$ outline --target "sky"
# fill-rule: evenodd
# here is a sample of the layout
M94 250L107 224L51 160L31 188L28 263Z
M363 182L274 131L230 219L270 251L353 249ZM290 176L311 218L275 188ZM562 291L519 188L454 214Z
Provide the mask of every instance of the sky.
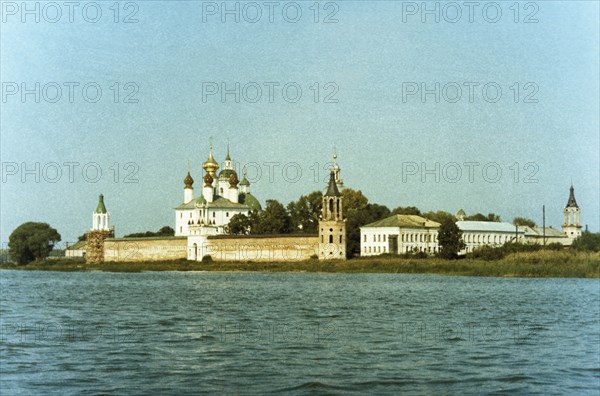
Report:
M335 146L345 186L362 191L373 202L390 206L416 206L423 211L435 210L498 213L505 222L521 215L542 224L542 205L546 206L546 224L559 229L572 182L584 226L597 233L600 229L599 40L599 3L595 1L480 2L473 10L459 2L417 2L384 1L280 2L276 7L264 2L118 1L80 2L72 9L62 3L1 1L0 42L0 137L2 170L0 240L4 244L15 227L26 221L45 221L58 230L63 241L72 241L90 228L99 193L103 193L117 236L175 225L174 208L183 201L183 181L190 161L196 196L201 192L202 165L212 140L216 161L223 162L228 144L239 169L246 165L253 193L262 203L273 198L285 204L315 190L323 189Z

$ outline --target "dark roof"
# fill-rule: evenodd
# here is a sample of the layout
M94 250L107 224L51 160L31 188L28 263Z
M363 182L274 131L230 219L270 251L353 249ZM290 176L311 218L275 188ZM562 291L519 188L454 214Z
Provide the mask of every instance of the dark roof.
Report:
M440 223L435 222L417 215L393 215L391 216L372 223L363 226L360 228L385 227L394 227L417 228L440 228Z
M208 208L235 208L244 209L249 207L241 203L234 203L223 197L216 195L215 194L213 202L207 204ZM181 204L174 209L192 209L196 208L196 204L202 206L208 203L203 196L194 199L187 203Z
M341 195L338 189L337 185L335 181L335 176L333 171L331 172L330 173L330 178L328 187L326 192L325 195L326 196L340 197Z
M578 206L574 196L574 189L572 185L571 184L570 190L570 194L568 202L566 206L567 207L571 207L578 208Z
M69 246L67 249L68 250L84 250L86 247L86 241L84 240L80 241L79 241L74 244Z
M221 179L229 179L232 174L237 176L237 173L232 169L224 169L219 173L218 177Z
M104 202L103 198L103 194L100 194L99 196L99 200L95 213L102 214L106 214L107 212Z

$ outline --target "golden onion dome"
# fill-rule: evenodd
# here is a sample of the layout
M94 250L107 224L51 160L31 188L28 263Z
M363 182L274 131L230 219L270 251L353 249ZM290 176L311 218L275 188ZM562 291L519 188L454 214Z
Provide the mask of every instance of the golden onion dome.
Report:
M203 167L205 170L210 171L215 171L219 168L219 164L216 161L213 156L212 150L212 146L211 144L208 159L204 162Z

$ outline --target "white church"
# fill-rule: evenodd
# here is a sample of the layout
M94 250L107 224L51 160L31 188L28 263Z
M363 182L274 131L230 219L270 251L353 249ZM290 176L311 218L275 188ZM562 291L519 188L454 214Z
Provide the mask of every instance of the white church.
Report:
M246 170L243 171L243 177L240 182L229 152L228 146L223 168L217 175L217 172L220 167L213 155L212 145L211 144L208 158L202 165L206 173L204 177L200 196L195 197L193 188L194 180L191 175L188 167L188 173L184 180L184 202L175 208L175 236L208 235L224 234L224 228L235 214L248 215L251 210L260 210L261 206L257 198L250 193L250 184L246 176Z

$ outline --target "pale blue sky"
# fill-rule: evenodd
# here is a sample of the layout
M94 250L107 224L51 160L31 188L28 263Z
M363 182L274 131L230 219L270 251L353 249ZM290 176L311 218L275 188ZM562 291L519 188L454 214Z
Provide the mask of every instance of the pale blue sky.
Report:
M3 0L0 72L5 94L9 85L78 82L73 103L69 103L67 87L56 104L12 94L0 103L2 163L28 164L79 162L71 184L65 165L59 182L35 181L34 176L6 175L1 185L1 240L6 242L11 231L24 221L45 221L57 228L65 240L72 240L91 226L91 214L102 191L118 235L174 225L174 209L182 200L187 161L191 160L196 194L200 194L201 164L207 157L209 136L213 136L216 160L222 161L229 138L233 160L260 164L264 175L250 187L262 203L270 197L286 203L325 185L314 181L314 164L324 167L336 145L345 185L363 191L371 201L392 207L413 205L425 210L498 212L505 221L521 215L541 222L541 205L546 204L547 224L559 227L572 178L583 221L594 231L599 231L599 2L538 2L537 23L514 23L513 1L501 3L501 21L489 24L476 9L473 24L464 15L458 23L420 21L420 13L402 22L402 2L379 1L338 1L337 23L314 23L311 2L298 2L304 14L298 23L286 22L277 8L270 24L266 6L258 23L219 21L219 14L202 23L202 1L137 1L137 23L124 24L121 19L132 10L121 3L120 23L114 23L113 1L99 3L104 14L97 24L84 21L79 8L70 24L65 14L58 23L25 21L7 11ZM411 96L403 103L402 87L405 82L427 83L498 83L503 95L497 103L487 103L478 86L473 104L469 102L466 86L458 103ZM268 102L266 86L259 103L235 102L230 94L224 104L216 95L202 101L202 82L279 83L273 103ZM423 183L419 175L403 175L403 163L416 163L434 170L436 161L441 167L450 162L460 163L464 174L456 184L430 175ZM112 83L134 82L140 88L133 103L113 103ZM80 169L89 161L100 164L104 172L98 183L85 182ZM97 82L104 92L97 103L87 103L80 94L82 85ZM282 99L281 86L296 81L304 91L297 104ZM497 183L485 181L480 170L488 163L497 163L504 173ZM284 181L281 171L284 164L294 162L303 170L297 182ZM337 103L323 103L324 84L331 82L338 86ZM137 183L124 183L124 164L132 162L138 165ZM537 103L523 103L526 82L535 82ZM522 181L535 168L523 169L530 162L537 165L536 184ZM279 163L272 182L267 178L268 162ZM465 162L479 162L471 183ZM314 103L312 85L320 82L320 103ZM120 182L114 183L113 163L121 164ZM517 104L513 97L514 83L519 81L521 95ZM514 179L514 162L521 168L518 183ZM321 7L320 19L334 9ZM519 20L534 10L520 10Z

